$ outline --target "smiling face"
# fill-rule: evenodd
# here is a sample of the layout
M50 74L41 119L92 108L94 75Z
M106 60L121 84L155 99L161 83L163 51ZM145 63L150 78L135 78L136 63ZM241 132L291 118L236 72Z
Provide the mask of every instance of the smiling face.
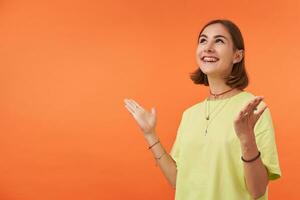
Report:
M242 57L242 50L235 50L233 42L230 34L224 26L219 23L215 23L217 24L212 24L206 27L200 35L196 52L196 61L198 65L203 73L210 77L214 77L223 78L230 74L234 63L241 61Z

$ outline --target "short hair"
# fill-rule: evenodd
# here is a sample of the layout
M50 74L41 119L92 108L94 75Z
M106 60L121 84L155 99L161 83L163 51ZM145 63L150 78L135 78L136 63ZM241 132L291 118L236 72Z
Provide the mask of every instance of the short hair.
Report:
M234 64L230 75L229 76L224 78L227 85L233 88L238 88L242 90L248 86L249 81L247 73L245 67L245 54L243 54L243 59L239 62ZM216 19L218 20L213 20L209 22L204 26L200 32L198 37L197 44L199 43L199 39L202 33L207 26L218 23L223 25L227 30L231 36L231 38L233 42L233 47L235 51L236 49L245 51L244 42L241 32L237 26L232 21L224 19ZM195 84L203 84L206 86L210 85L209 84L208 80L207 75L203 73L199 67L198 69L191 73L190 72L190 77Z

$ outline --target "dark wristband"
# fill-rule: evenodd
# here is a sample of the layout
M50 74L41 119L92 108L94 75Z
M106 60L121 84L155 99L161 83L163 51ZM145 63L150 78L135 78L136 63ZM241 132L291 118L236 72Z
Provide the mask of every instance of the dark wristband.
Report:
M261 154L260 151L258 151L258 155L252 159L248 160L246 160L241 156L242 161L247 162L252 162L259 158Z

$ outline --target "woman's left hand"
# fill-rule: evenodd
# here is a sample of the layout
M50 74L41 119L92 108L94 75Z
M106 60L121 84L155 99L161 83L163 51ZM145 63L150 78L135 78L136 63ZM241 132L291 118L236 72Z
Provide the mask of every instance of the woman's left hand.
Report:
M237 135L240 141L244 142L255 139L254 131L254 127L259 118L267 107L268 106L264 106L260 111L254 112L259 104L263 99L263 97L259 96L257 97L256 97L252 100L240 111L238 115L234 121L234 128Z

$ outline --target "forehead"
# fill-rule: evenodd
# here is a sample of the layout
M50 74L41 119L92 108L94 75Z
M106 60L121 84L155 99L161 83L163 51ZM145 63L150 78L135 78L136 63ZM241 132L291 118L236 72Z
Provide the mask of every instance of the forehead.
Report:
M215 23L217 24L212 24L206 27L201 34L202 36L203 34L209 37L213 37L215 35L222 35L228 38L230 38L230 35L226 28L221 24L219 23Z

